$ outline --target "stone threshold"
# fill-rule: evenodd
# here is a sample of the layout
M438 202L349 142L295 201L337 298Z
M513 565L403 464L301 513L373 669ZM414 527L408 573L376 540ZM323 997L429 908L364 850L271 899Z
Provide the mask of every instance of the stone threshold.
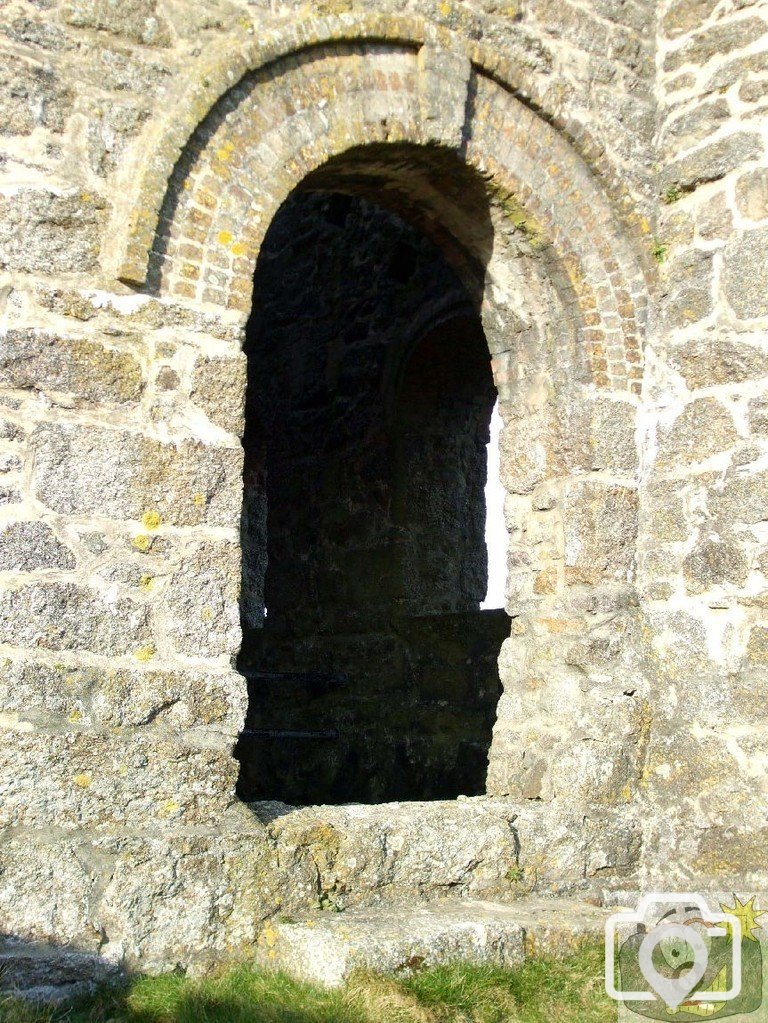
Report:
M558 898L524 898L508 903L473 900L446 900L435 903L352 909L339 913L320 911L296 920L287 917L272 919L262 931L257 948L257 963L264 967L284 971L297 979L332 987L341 986L356 969L366 969L400 976L456 960L512 966L533 954L565 955L586 941L601 942L606 918L614 911L579 900Z

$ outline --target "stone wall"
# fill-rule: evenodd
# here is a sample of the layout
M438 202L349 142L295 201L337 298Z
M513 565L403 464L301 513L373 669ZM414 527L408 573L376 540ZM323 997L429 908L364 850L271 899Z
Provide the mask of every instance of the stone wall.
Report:
M325 4L86 0L10 2L3 7L0 130L0 470L0 600L2 771L0 807L0 929L26 939L69 944L113 961L156 968L207 962L249 947L268 916L313 905L453 893L509 895L528 888L597 890L645 881L764 885L765 788L764 453L765 419L765 12L761 4L615 0L378 4L375 15L342 1ZM248 807L234 796L238 765L231 755L246 713L246 683L232 666L238 651L245 329L260 246L278 209L298 185L359 196L385 206L437 246L481 317L505 420L503 469L511 543L507 611L514 620L499 663L502 685L485 798L365 810Z
M763 4L734 5L662 3L659 10L658 235L661 286L650 338L642 426L644 451L639 579L651 638L646 669L652 706L644 787L653 812L646 817L645 856L649 872L677 884L688 872L762 884L766 864L757 851L766 834L764 655L766 592L766 450L764 418L768 374L766 272L768 203L766 162L768 38Z

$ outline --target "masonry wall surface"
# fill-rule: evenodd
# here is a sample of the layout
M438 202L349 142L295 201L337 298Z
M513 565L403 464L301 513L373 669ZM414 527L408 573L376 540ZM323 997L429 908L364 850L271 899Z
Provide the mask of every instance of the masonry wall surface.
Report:
M11 0L0 15L3 80L0 108L0 470L0 729L0 930L27 940L71 945L119 965L198 966L250 949L269 916L313 906L454 893L511 897L525 889L601 891L644 884L766 886L766 521L768 181L766 171L767 16L764 3L611 0L378 4L375 15L345 3L298 4ZM444 803L297 809L238 801L233 750L246 713L246 685L232 666L238 651L245 327L260 244L281 202L311 174L318 186L379 199L437 243L473 297L488 343L505 426L502 470L511 540L507 610L513 621L499 661L502 685L485 797Z

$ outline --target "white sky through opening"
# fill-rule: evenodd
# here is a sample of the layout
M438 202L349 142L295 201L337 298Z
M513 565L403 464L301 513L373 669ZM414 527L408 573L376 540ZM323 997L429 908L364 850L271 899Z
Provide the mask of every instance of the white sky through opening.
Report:
M485 490L486 518L485 537L488 555L488 587L486 597L480 606L484 609L504 608L507 567L508 536L504 519L504 491L500 478L500 454L499 445L502 422L497 401L494 407L490 423L490 441L487 447L487 480Z

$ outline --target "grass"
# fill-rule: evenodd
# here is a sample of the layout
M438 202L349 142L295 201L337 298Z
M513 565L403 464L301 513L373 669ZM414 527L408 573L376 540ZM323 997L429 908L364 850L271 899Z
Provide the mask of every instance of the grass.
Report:
M83 1002L52 1009L38 1009L10 999L0 1000L0 1023L553 1023L607 1023L616 1019L616 1009L603 990L603 947L586 945L562 960L538 957L514 969L458 963L425 970L400 978L357 972L343 989L327 990L241 965L206 979L192 980L178 974L134 979L124 990L103 990Z

